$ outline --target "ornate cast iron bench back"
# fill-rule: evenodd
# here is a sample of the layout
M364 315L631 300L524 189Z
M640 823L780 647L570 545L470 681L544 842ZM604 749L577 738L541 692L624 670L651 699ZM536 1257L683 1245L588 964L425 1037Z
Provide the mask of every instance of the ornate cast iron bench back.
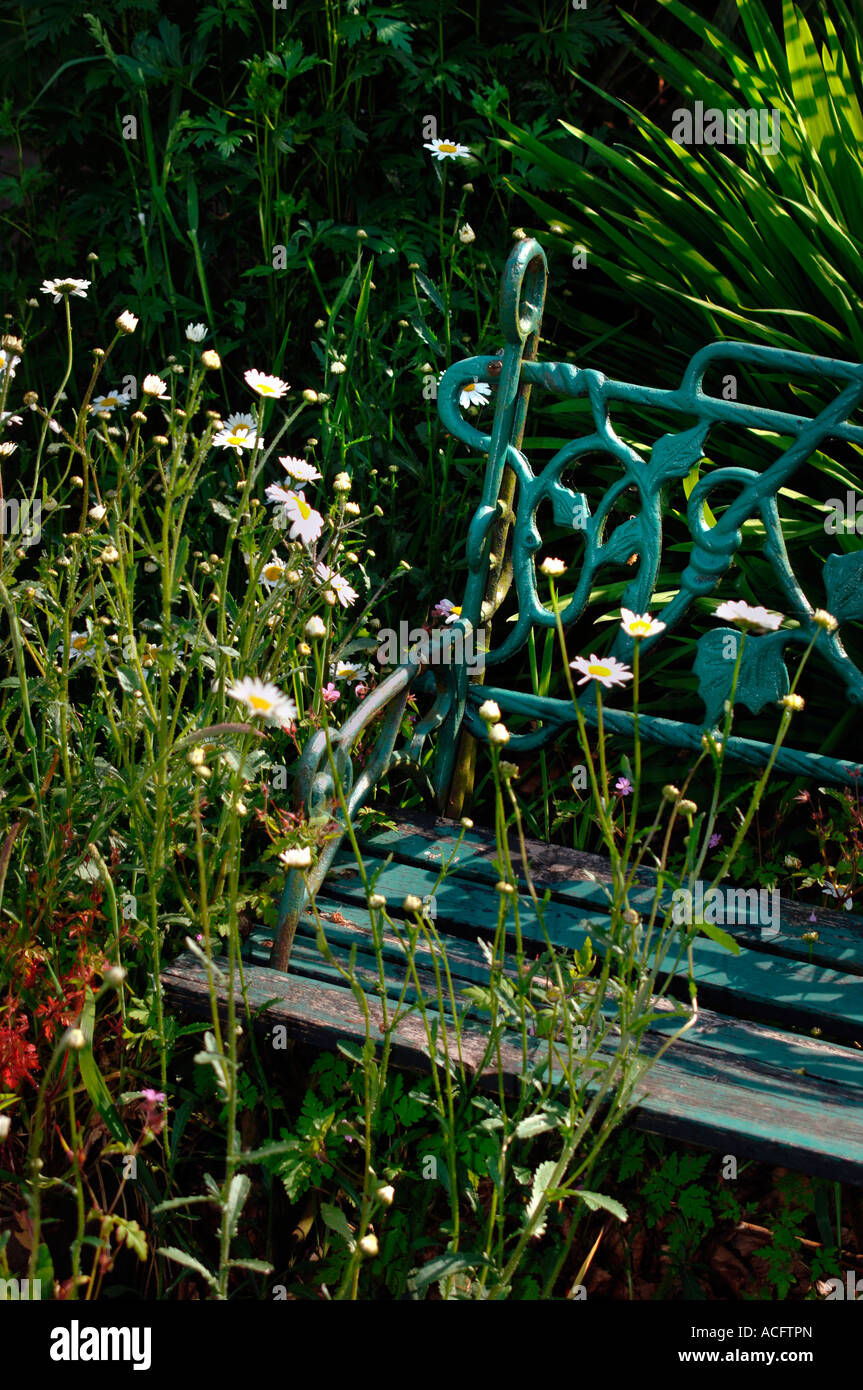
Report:
M863 617L863 552L828 557L823 574L824 598L812 605L792 573L780 523L776 495L827 438L863 444L863 429L849 420L863 397L863 365L738 342L714 342L692 356L678 388L667 390L607 379L602 373L563 362L536 362L547 277L546 255L535 240L525 239L510 254L501 290L501 319L505 343L502 358L472 357L448 368L437 392L440 417L451 434L488 457L481 500L470 526L467 544L469 572L460 622L467 634L486 628L513 584L518 615L505 640L485 650L485 684L472 683L464 665L455 671L446 731L439 744L436 787L444 795L452 774L456 731L461 723L480 741L488 736L476 707L490 697L506 712L542 721L540 729L511 737L513 754L543 745L576 719L571 703L496 687L492 672L526 644L531 630L554 626L553 608L540 597L535 560L541 545L538 509L550 507L556 523L584 533L574 590L562 614L567 627L584 616L592 590L609 569L628 580L620 604L640 614L653 607L667 631L642 643L643 660L689 616L694 600L711 593L735 560L746 520L760 517L766 537L764 549L784 600L783 612L797 624L747 639L734 698L755 714L790 689L785 650L807 646L817 632L813 656L832 683L840 682L851 705L863 704L863 674L847 655L841 639L842 624ZM763 473L734 465L714 467L693 487L685 510L692 547L675 595L658 611L654 602L662 552L663 493L673 484L680 486L704 456L710 430L719 425L774 433L791 441ZM709 395L704 391L704 376L719 360L835 383L833 399L815 416L794 415ZM641 736L676 747L699 748L705 730L717 727L730 692L735 662L721 657L734 649L735 630L715 627L697 638L694 666L705 711L701 725L641 715ZM530 392L533 386L589 402L592 431L565 444L537 471L521 447ZM619 403L688 417L696 423L658 437L646 457L621 439L613 418ZM779 770L853 786L857 763L784 747L776 759ZM620 472L591 515L587 498L561 481L584 457L601 451ZM458 399L466 384L480 380L498 387L492 432L485 435L462 415ZM728 756L757 766L766 762L771 745L735 735L728 741ZM604 717L610 731L631 734L632 714L609 708ZM812 612L824 605L840 622L834 634L812 626ZM625 493L629 510L634 489L638 514L610 528L611 515ZM733 496L716 519L709 510L710 494L733 486ZM631 662L633 640L619 632L610 654ZM590 695L581 706L587 723L596 717ZM634 554L639 558L634 573L626 565Z

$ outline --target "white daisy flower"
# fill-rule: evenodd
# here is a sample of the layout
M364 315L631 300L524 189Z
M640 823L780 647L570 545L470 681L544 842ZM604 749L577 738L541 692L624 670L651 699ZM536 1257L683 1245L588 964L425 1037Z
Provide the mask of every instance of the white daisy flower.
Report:
M23 417L9 412L0 412L0 424L7 424L11 426L20 426L23 422Z
M611 657L600 659L593 653L589 659L579 657L568 664L572 669L582 674L582 679L576 683L580 686L585 684L590 680L596 680L606 688L615 685L622 685L633 678L633 672L624 664Z
M331 677L335 680L341 680L354 681L367 674L368 668L348 660L339 660L332 665L330 669Z
M286 563L273 553L270 559L264 566L260 576L260 582L270 589L274 588L282 579L287 568Z
M199 343L206 337L208 330L207 326L201 322L187 325L185 329L185 336L188 342Z
M283 525L290 523L289 539L301 539L307 545L320 537L323 527L323 517L306 502L302 492L290 492L282 505L281 514Z
M423 148L431 151L433 156L439 161L449 158L464 158L470 155L469 148L457 142L447 141L436 137L431 141L424 143Z
M86 298L86 292L90 285L90 280L77 279L69 277L50 280L46 279L40 287L41 292L54 295L54 304L58 304L64 295Z
M213 439L214 446L229 447L235 449L238 453L245 449L253 449L257 447L263 447L264 440L256 434L257 425L254 417L246 413L237 413L231 415Z
M714 616L752 629L758 633L778 629L783 621L782 615L770 612L761 606L754 607L743 601L735 601L721 603L716 610Z
M491 388L486 382L468 382L461 390L459 397L459 403L462 408L466 408L472 405L481 406L487 403L491 396ZM443 376L441 372L439 381Z
M70 665L74 664L92 654L92 631L71 631L68 650L68 660Z
M315 466L301 459L289 456L279 458L279 462L291 478L302 483L310 483L320 480L322 476Z
M656 619L652 619L649 614L637 615L625 608L621 608L621 627L627 635L637 638L651 637L666 629L666 624Z
M433 614L437 616L444 617L447 624L451 624L461 617L462 608L453 604L449 599L443 599L433 607Z
M289 868L305 868L310 866L312 862L311 850L308 846L287 848L279 854L279 858L284 865Z
M131 399L126 392L120 393L111 393L94 397L89 406L89 410L96 414L109 414L116 409L127 406Z
M130 310L123 310L115 321L116 327L121 331L130 335L134 333L140 320Z
M230 698L245 703L252 716L258 716L275 723L284 724L294 720L297 715L297 708L293 700L272 683L266 683L255 677L246 677L235 683L227 692Z
M463 224L458 233L461 244L471 244L475 239L475 233L469 223Z
M0 375L8 371L10 378L14 376L17 365L20 363L20 357L11 353L3 347L0 351Z
M142 386L142 392L146 395L162 400L168 399L167 390L167 383L160 377L156 374L148 374L144 379Z
M263 397L278 399L285 395L289 389L289 384L279 378L263 374L255 370L249 369L244 374L244 379L251 389Z
M321 580L331 588L336 595L341 605L346 608L352 605L358 599L358 593L343 576L336 573L320 562L316 567L316 573Z
M269 484L265 490L265 495L269 500L275 504L285 504L295 495L292 491L284 488L277 484Z

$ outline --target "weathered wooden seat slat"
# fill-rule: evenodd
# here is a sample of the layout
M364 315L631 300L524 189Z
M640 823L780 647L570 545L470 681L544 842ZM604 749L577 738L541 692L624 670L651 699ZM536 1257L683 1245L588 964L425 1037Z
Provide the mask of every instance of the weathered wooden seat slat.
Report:
M863 366L737 343L713 344L695 355L671 392L613 380L569 363L536 361L546 277L545 258L537 242L525 241L510 255L502 291L503 357L474 357L447 369L439 388L438 410L449 432L487 457L482 494L467 536L468 579L459 617L398 665L330 737L335 765L352 818L387 771L406 766L433 795L440 816L413 814L362 839L364 868L397 928L374 935L361 875L342 835L332 835L310 874L289 873L276 932L255 928L245 944L243 978L235 988L261 1030L281 1025L298 1042L329 1048L339 1037L361 1042L402 1004L391 1042L395 1064L424 1071L431 1065L422 1009L448 1039L452 1058L490 1090L517 1088L524 1061L522 1035L507 1031L495 1061L489 1059L487 1015L462 992L489 979L486 952L499 924L498 865L493 835L458 823L478 747L489 738L477 707L493 697L513 731L506 755L516 758L570 732L577 715L568 701L500 687L493 671L555 620L536 573L540 510L579 534L582 547L563 595L565 625L582 620L598 582L622 578L621 604L641 613L654 604L660 567L664 493L675 488L692 538L677 591L662 597L668 631L698 616L698 606L733 566L745 522L760 521L789 624L748 639L740 659L734 706L756 716L790 690L787 662L807 646L823 677L841 685L851 706L863 704L863 675L841 645L842 625L863 618L863 553L831 554L824 565L823 591L840 631L820 631L785 551L775 496L827 438L863 443L863 428L850 419L863 397ZM631 1121L644 1129L863 1185L863 921L851 912L818 910L817 941L808 940L811 909L783 899L769 918L741 899L734 919L721 925L741 946L736 956L704 934L692 946L699 1017L645 1075ZM551 944L565 951L608 939L610 865L600 857L528 840L525 852ZM734 666L723 649L736 630L715 627L696 637L694 671L704 711L702 723L643 715L640 736L679 749L700 749L704 732L718 729ZM724 359L786 379L802 372L834 390L833 400L810 417L720 400L704 391L705 373ZM531 388L550 390L586 405L577 418L586 431L535 472L521 447ZM734 466L711 467L683 498L683 482L704 456L710 430L719 424L765 433L777 442L778 459L762 473ZM308 739L297 773L297 805L344 828L323 731ZM413 925L399 906L408 895L425 900L446 955L462 1029L458 1058L453 1051L452 1003L438 1004L439 954L424 935L414 941L412 974L404 946ZM774 763L778 774L855 787L861 767L855 761L785 746ZM187 954L163 971L164 992L174 1006L203 1018L211 1014L207 969ZM622 441L613 417L621 405L683 416L679 431L658 437L646 457ZM534 912L517 842L512 841L523 953L541 970L546 941ZM492 433L484 434L460 412L460 391L470 381L488 381L497 391ZM582 457L600 452L620 471L598 502L569 483ZM739 735L736 722L725 756L753 767L765 764L770 745ZM604 729L631 749L634 717L608 693ZM638 872L626 903L646 915L654 902L657 878L647 866ZM643 1035L643 1051L654 1052L681 1018L661 1017ZM516 607L496 647L487 640L510 588ZM374 723L378 739L356 770L351 755L358 739ZM556 1064L553 1040L531 1037L528 1058ZM399 742L409 693L417 694L421 711L408 738ZM508 934L502 969L517 974L516 941ZM486 670L477 670L463 656L479 638ZM686 973L679 966L668 991L686 1001ZM579 704L586 725L596 725L591 687ZM632 641L618 634L612 655L630 662ZM346 981L348 964L365 995L365 1013ZM731 489L732 501L717 506L716 488ZM642 663L663 639L642 642ZM218 976L219 1007L226 1007L226 980Z
M701 1007L697 1024L648 1072L632 1122L640 1128L858 1183L863 1162L863 1054L853 1048ZM267 1030L282 1024L292 1038L318 1046L330 1045L336 1036L363 1042L366 1024L339 969L326 963L317 945L315 917L302 914L288 976L267 967L272 939L263 927L253 931L246 946L245 988L259 1028ZM488 980L488 967L477 941L450 932L446 898L463 905L455 924L475 935L492 936L496 910L482 871L493 867L494 838L478 829L464 834L456 823L416 817L397 838L405 860L425 859L428 848L450 856L461 835L458 858L435 896L435 927L446 940L447 958L456 989ZM316 908L330 951L344 968L353 947L355 974L363 982L372 1016L380 1023L379 974L367 909L346 857L317 899ZM553 888L552 904L567 913L566 895L586 884L578 875L588 872L607 875L607 866L599 857L528 841L528 855L537 889ZM393 874L393 904L400 893L428 891L438 875L408 862L379 868L392 852L395 832L384 832L363 842L366 866L380 892ZM192 1014L208 1017L209 1001L205 967L185 956L164 972L163 981L173 1001ZM415 1012L397 1025L394 1055L407 1068L424 1071L429 1064L425 1031ZM394 934L386 932L382 953L390 1009L401 995L412 1004L417 992L410 984L404 994L405 951ZM464 1009L463 1062L470 1073L483 1053L485 1034L480 1011ZM784 977L785 1000L779 1010L790 1024L806 1022L812 1009L812 982L804 976L796 998ZM421 941L413 953L429 1016L436 1016L432 950ZM502 1055L506 1088L514 1090L522 1063L521 1042L514 1032ZM761 952L767 982L763 997L752 1001L754 1016L763 1020L770 1004L769 971L790 962ZM861 977L834 971L834 995L861 985ZM661 1022L650 1028L644 1051L654 1049L667 1029ZM500 1083L496 1068L488 1067L483 1081L491 1091ZM860 925L839 920L834 924L838 937ZM826 1021L834 1018L832 997L819 1015ZM734 987L724 997L738 1003L744 994ZM485 923L479 923L478 900L486 904ZM601 930L603 915L594 911L590 918ZM525 941L530 939L529 915L525 913ZM706 999L710 986L700 985L699 996ZM573 943L583 940L578 928Z

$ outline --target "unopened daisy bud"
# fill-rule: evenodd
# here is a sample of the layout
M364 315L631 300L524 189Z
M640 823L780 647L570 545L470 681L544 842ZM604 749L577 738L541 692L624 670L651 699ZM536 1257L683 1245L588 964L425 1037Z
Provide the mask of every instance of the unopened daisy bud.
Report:
M511 884L503 880L499 880L495 885L496 891L506 895L514 895L516 891L515 887Z
M373 513L377 516L381 517L385 514L379 504L375 504L373 508Z
M681 799L678 803L678 810L685 815L694 815L697 811L697 805L694 801L687 799Z
M9 1135L11 1127L11 1118L7 1115L0 1115L0 1143L4 1143Z
M146 423L146 414L138 409L131 416L131 420L136 423Z
M199 747L195 747L188 752L187 760L190 765L194 767L199 767L203 765L205 760L205 754L203 748Z
M168 437L163 435L158 435L153 437L153 442L158 445L164 447L169 445L170 441Z
M465 223L459 230L459 239L462 244L471 244L475 239L475 233L469 223Z
M83 478L79 475L72 475L70 482L73 487L83 487Z
M329 589L323 591L323 599L329 606L333 607L338 602L337 597L334 591Z
M510 739L510 734L504 723L495 723L490 726L489 731L489 739L491 743L501 746L505 745Z
M395 1191L393 1186L388 1184L381 1187L377 1190L377 1196L384 1206L388 1207L392 1205L394 1199Z
M115 322L118 329L127 334L133 334L138 326L139 319L128 310L124 310L118 317Z
M802 941L809 943L814 943L818 941L819 935L817 931L808 931L802 935Z
M526 231L522 228L515 228L512 233L513 239L518 241L521 240L526 239Z
M479 708L478 712L481 719L487 723L494 723L500 720L501 712L497 703L491 700L486 700Z
M335 477L333 481L333 490L338 493L346 493L350 491L351 487L351 480L350 475L346 472L340 472Z
M107 546L101 553L99 557L100 563L109 564L115 564L120 558L120 554L116 547L112 546Z
M501 775L505 780L509 780L519 774L519 769L517 765L506 761L501 761L499 765L499 770Z
M662 795L665 800L676 801L680 795L680 790L672 784L668 784L662 787Z
M408 894L402 904L403 911L416 913L422 911L423 905L422 900L414 894Z
M379 1244L376 1236L372 1232L364 1237L359 1242L359 1248L364 1256L371 1258L377 1257L379 1250Z
M368 238L368 233L364 229L360 228L356 232L356 238L360 240L364 240Z
M78 1028L71 1028L66 1031L61 1041L65 1046L74 1050L82 1050L86 1045L86 1039L84 1033Z
M326 626L319 616L313 615L307 622L304 629L306 637L312 640L320 639L326 636Z
M827 631L832 632L838 627L838 623L835 617L823 609L816 609L812 615L812 622L817 626Z
M558 576L564 573L566 568L565 562L561 559L548 557L544 560L540 567L542 573L547 576L551 577Z
M104 977L105 983L111 987L119 989L126 977L127 972L122 966L113 965L105 971Z
M309 403L315 403L318 399L318 394L314 389L308 388L302 391L302 396L305 401Z
M245 803L240 799L238 799L235 804L235 809L238 815L242 817L247 814L248 809Z
M204 367L209 370L218 370L221 366L221 360L219 355L214 349L207 349L202 353L201 360Z
M802 866L802 861L797 857L789 854L784 857L784 866L789 869L794 870L799 870Z
M783 696L780 702L783 707L788 710L798 712L803 710L805 703L804 698L794 692Z
M474 823L472 819L468 817L463 817L460 823L463 828L468 831L474 829Z
M99 258L98 254L94 252L89 252L86 258L90 262L98 262Z
M310 656L312 651L311 647L306 642L300 642L296 649L299 656L306 657Z
M0 339L0 344L5 349L13 353L19 354L23 354L24 350L24 345L21 339L15 335L5 334Z
M105 506L101 504L97 504L90 508L88 514L91 519L95 521L101 521L107 513L107 510Z
M386 905L386 898L382 895L374 892L368 899L368 906L373 909L383 909Z
M337 375L344 374L347 369L345 364L339 361L335 361L330 364L330 372Z
M622 920L626 925L636 926L640 923L641 918L638 912L630 908L626 908L622 914Z
M306 441L306 445L310 448L315 448L319 443L318 437L308 437Z
M23 395L23 404L30 407L35 406L38 402L38 394L34 391L29 391Z

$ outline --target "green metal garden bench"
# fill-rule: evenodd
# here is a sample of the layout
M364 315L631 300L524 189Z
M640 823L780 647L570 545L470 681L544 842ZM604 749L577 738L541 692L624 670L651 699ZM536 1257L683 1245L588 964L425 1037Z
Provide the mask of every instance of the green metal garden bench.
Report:
M765 552L794 625L747 639L734 698L753 716L772 708L790 686L785 651L815 641L811 660L858 708L863 702L863 676L842 646L842 627L863 617L863 551L829 556L823 571L824 605L839 621L835 633L812 626L813 607L792 574L779 521L777 494L827 438L863 445L863 429L850 420L863 395L863 366L737 342L714 343L695 354L673 391L636 385L567 363L536 361L548 271L541 246L525 238L508 258L501 294L503 354L470 358L447 369L439 385L438 410L448 433L487 458L482 494L467 535L468 578L459 616L404 658L330 738L351 821L385 774L404 766L426 785L439 813L416 814L361 841L366 872L396 918L407 895L433 900L456 988L488 977L480 939L492 940L498 919L494 836L458 825L477 749L489 736L478 706L491 698L513 731L505 757L516 760L561 738L577 721L571 701L511 689L492 678L556 621L536 571L544 520L581 549L569 568L562 620L569 631L582 619L601 574L619 579L620 604L638 613L656 610L663 549L663 499L673 493L685 512L690 544L674 590L663 593L664 634L641 642L641 669L689 623L732 566L749 519L764 523ZM693 956L699 1003L698 1021L650 1070L633 1123L654 1132L856 1183L863 1183L863 922L846 911L818 911L818 941L804 941L810 908L782 900L779 927L766 934L751 912L725 927L742 947L736 957L706 936L698 938ZM338 971L321 956L309 903L313 893L331 952L342 963L353 953L373 1029L381 1025L380 983L365 892L353 853L347 851L323 732L311 736L298 769L297 800L311 816L330 817L337 829L308 876L295 869L288 874L277 933L256 927L246 942L245 993L262 1030L283 1024L290 1036L318 1047L367 1037L364 1012ZM529 840L527 852L536 889L550 892L545 925L554 944L571 950L601 936L608 912L609 864L597 856ZM735 663L720 659L719 643L730 632L714 627L696 639L694 667L704 715L688 723L652 713L640 715L641 738L676 750L700 750L705 731L719 727ZM705 379L723 363L769 373L776 381L800 373L831 395L825 407L803 415L752 406L705 391ZM533 386L574 404L577 435L535 471L521 445ZM725 426L787 441L765 470L715 465L691 486L712 429ZM860 768L855 762L783 745L774 774L856 789ZM187 953L162 972L166 997L176 1007L203 1017L209 1012L207 970ZM405 1017L393 1038L394 1061L421 1070L429 1067L425 1029L415 1014ZM614 421L627 408L674 424L646 450L625 442ZM497 390L491 435L464 417L459 399L466 384L483 381ZM516 1085L522 1057L520 1040L480 1079L491 1088ZM733 734L726 756L751 767L764 766L772 744ZM399 997L406 969L401 945L385 932L386 994ZM605 730L632 748L632 713L608 698L604 713ZM460 1054L466 1067L479 1066L486 1046L481 1020L467 1022ZM485 647L483 672L448 658L472 641ZM578 468L596 455L617 474L598 494L592 470ZM379 730L373 749L355 769L351 752L370 724ZM652 897L651 874L643 870L629 903L637 909ZM416 961L420 984L433 981L433 953L421 944ZM631 662L633 641L619 630L611 654ZM422 707L408 737L401 733L409 695ZM666 1032L661 1022L647 1033L644 1050L657 1049ZM543 949L539 933L531 940L525 889L524 946ZM586 724L596 726L592 692L580 705ZM715 518L707 501L719 489L725 505ZM457 858L440 884L440 863L457 850Z

